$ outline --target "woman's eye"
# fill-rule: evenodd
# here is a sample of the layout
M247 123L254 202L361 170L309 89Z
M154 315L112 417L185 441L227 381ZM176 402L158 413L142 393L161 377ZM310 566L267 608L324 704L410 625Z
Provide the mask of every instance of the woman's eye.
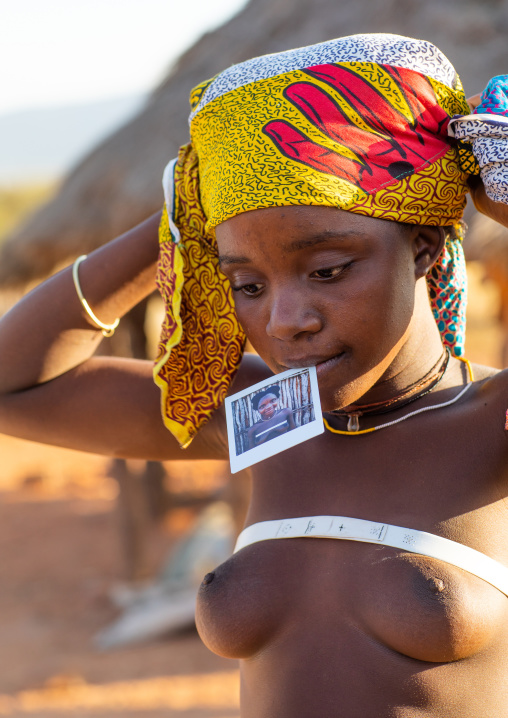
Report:
M344 270L346 266L340 266L338 267L334 267L317 270L310 275L319 279L333 279L341 274Z
M249 284L237 287L232 286L233 292L241 292L250 297L255 296L261 291L262 285L252 283L254 284Z

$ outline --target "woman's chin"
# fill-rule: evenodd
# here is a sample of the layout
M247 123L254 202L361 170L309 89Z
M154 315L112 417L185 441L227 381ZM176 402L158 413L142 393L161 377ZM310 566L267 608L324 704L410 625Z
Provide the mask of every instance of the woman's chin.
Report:
M323 412L328 412L341 409L355 403L368 391L369 387L364 390L358 386L358 382L354 382L339 386L336 384L331 386L326 382L318 381L320 395L321 407Z
M352 392L349 384L344 385L338 382L331 372L323 376L318 376L318 384L320 396L322 411L328 412L339 409L352 403Z
M331 394L330 392L325 391L321 391L320 387L320 392L321 408L323 412L329 412L343 408L344 406L348 406L352 402L343 397L340 391L338 395L335 393Z
M322 410L326 412L340 409L353 403L369 388L367 387L362 391L364 382L355 377L350 363L348 354L344 352L331 359L316 366L318 384L320 395Z

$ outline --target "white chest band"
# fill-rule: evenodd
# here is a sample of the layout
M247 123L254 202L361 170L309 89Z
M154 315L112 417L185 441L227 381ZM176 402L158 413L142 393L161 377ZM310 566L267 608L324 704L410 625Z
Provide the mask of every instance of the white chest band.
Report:
M235 548L235 552L253 543L266 540L303 537L341 539L364 542L393 547L443 561L462 569L486 581L508 596L508 568L499 562L476 550L451 540L422 531L360 519L338 516L313 516L260 522L252 525L243 530L239 536Z

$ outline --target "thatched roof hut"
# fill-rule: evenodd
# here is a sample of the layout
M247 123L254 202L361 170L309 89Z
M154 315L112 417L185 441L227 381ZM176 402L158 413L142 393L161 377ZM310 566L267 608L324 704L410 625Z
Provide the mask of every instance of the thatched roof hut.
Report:
M5 242L0 253L0 288L21 287L49 273L78 254L89 251L142 220L160 207L162 202L160 180L164 166L176 153L178 146L187 141L188 94L194 85L231 64L255 55L320 41L331 37L360 32L390 32L425 38L437 44L459 69L467 91L472 94L482 89L490 76L503 71L507 65L506 27L508 15L508 0L490 0L481 4L475 0L373 0L251 0L244 10L219 29L201 38L174 66L166 81L156 89L140 114L98 146L65 178L56 197L37 212Z

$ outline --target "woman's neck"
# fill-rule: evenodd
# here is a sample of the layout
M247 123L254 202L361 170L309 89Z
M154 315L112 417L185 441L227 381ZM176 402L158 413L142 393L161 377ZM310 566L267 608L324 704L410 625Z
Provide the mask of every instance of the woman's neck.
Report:
M433 367L438 365L443 356L443 344L429 304L428 299L425 292L425 303L421 300L415 304L415 310L411 323L395 356L384 373L372 388L357 401L358 405L384 401L396 396L432 372Z

